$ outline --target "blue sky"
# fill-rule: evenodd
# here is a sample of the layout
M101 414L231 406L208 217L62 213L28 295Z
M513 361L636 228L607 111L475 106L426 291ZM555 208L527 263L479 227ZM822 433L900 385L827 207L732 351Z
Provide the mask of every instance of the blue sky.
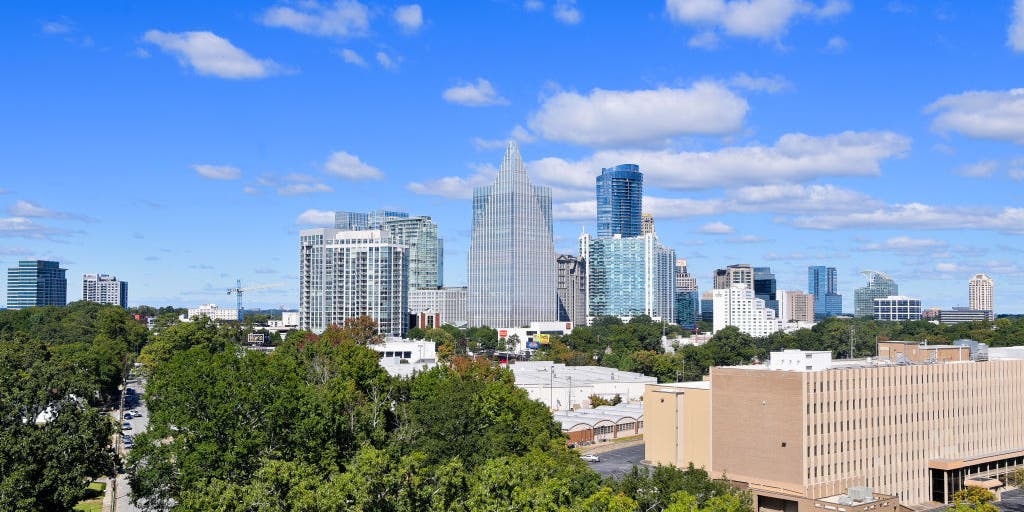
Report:
M533 180L554 189L556 250L574 253L580 228L594 229L594 178L602 167L635 162L646 172L645 208L655 215L658 235L684 257L707 290L713 269L735 262L772 266L782 289L805 289L807 265L836 265L847 311L864 268L885 271L898 280L902 293L922 297L926 306L967 305L967 280L978 271L995 278L997 313L1024 312L1023 285L1024 91L1020 92L1024 50L1024 6L1009 1L959 2L822 0L500 1L398 3L396 2L18 2L5 5L0 27L6 71L0 85L0 265L35 257L61 260L69 270L69 300L79 298L81 273L112 273L129 282L131 304L233 303L223 292L238 278L249 284L287 284L248 295L248 306L296 306L297 230L324 222L328 211L397 208L434 217L446 239L446 284L464 284L472 186L490 181L507 138L517 139Z

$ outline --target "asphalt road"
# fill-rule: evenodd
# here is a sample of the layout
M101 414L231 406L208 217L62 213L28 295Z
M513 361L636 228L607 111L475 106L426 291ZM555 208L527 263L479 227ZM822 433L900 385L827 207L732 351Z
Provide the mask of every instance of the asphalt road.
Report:
M1003 493L1001 501L994 503L1004 512L1024 512L1024 490L1016 490Z
M620 477L631 471L632 467L639 464L644 457L644 445L640 444L615 450L612 450L597 454L600 458L600 462L595 462L589 463L590 467L604 476Z
M136 410L142 413L142 417L124 420L133 427L128 430L122 430L122 434L129 434L136 436L148 429L149 412L141 398L144 388L144 382L136 381L128 384L129 388L135 391L135 395L126 395L125 411ZM117 481L116 512L137 512L141 510L130 503L130 490L127 475L122 473L118 475ZM123 448L123 443L118 443L122 448L122 457L127 458L128 450Z

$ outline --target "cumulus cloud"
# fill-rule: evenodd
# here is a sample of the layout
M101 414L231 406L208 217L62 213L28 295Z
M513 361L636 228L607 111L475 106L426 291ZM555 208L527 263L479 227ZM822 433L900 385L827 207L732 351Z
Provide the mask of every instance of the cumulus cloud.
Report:
M66 230L47 226L29 218L18 216L0 217L0 237L39 239L53 239L62 237L70 233Z
M208 31L201 31L170 33L157 30L150 30L144 34L144 40L157 46L164 52L174 56L182 66L191 67L199 74L231 79L263 78L283 71L280 65L269 59L256 59L243 50L235 46L228 40Z
M504 105L509 104L508 100L502 97L488 80L478 77L475 83L464 82L448 89L443 92L442 97L447 101L454 104L477 107L481 106Z
M556 0L553 12L555 19L565 24L574 25L580 23L582 20L582 14L576 7L576 0Z
M487 166L479 166L474 174L467 177L452 176L421 182L411 182L406 186L410 191L423 195L431 195L453 199L467 199L472 198L473 188L493 184L497 170L493 167Z
M1024 0L1015 0L1012 13L1011 22L1008 32L1008 39L1007 43L1015 52L1024 52Z
M848 43L846 39L840 36L832 36L827 42L825 47L825 51L829 53L836 53L836 54L845 52L848 46Z
M719 36L714 32L709 30L700 32L692 36L688 41L688 46L708 50L713 50L717 48L719 44Z
M722 222L717 221L704 224L699 231L706 234L730 234L735 232L735 228Z
M925 112L935 114L931 127L940 132L955 131L972 138L1008 141L1020 144L1024 143L1024 88L1002 91L972 91L945 96L925 108Z
M873 228L906 230L913 229L959 230L966 229L978 229L989 230L1012 234L1024 234L1024 208L1003 207L1003 209L935 206L918 203L888 205L863 212L811 215L797 217L783 221L800 228L824 230Z
M330 156L324 167L327 172L336 176L352 180L383 179L383 173L378 169L363 162L356 156L344 151L336 151Z
M242 173L238 168L232 166L222 165L200 164L194 164L190 167L195 170L198 174L209 179L226 180L231 180L240 178Z
M376 54L376 59L382 68L389 70L396 70L398 67L398 62L388 54L382 51L378 51Z
M531 129L546 139L577 144L603 146L610 145L661 142L678 135L733 133L741 128L749 107L746 101L717 82L704 81L687 88L661 88L652 90L618 91L595 89L585 95L574 92L560 92L546 99L529 121Z
M82 216L66 212L57 211L25 200L18 200L8 208L7 213L15 217L32 218L74 219L81 220L90 220Z
M992 160L984 160L958 168L955 172L960 175L965 177L982 178L991 176L999 166L999 162Z
M329 211L313 209L308 209L299 215L295 222L298 225L324 227L333 227L335 215L333 211Z
M728 83L731 87L755 91L773 93L784 91L791 88L792 84L782 76L777 74L769 77L757 77L749 75L746 73L740 73L731 78Z
M366 6L355 0L339 0L331 4L322 4L314 1L304 2L297 8L282 6L273 7L264 12L261 21L264 25L272 27L288 28L301 33L317 36L342 37L354 37L365 36L369 30L370 11Z
M414 33L420 29L423 24L423 15L421 6L417 4L398 6L394 11L393 18L406 33Z
M332 192L333 188L328 185L321 183L294 183L276 189L278 194L287 196L296 195L300 195L321 192Z
M353 50L348 48L344 48L338 52L338 53L346 63L347 63L363 67L367 66L366 62L358 53Z
M731 36L768 40L777 39L784 35L793 21L799 17L822 19L837 17L850 11L851 5L846 0L829 0L821 4L803 0L666 0L666 8L670 19L678 23L720 30Z
M63 19L59 21L51 21L43 23L41 29L43 33L52 35L61 34L67 34L73 30L72 24L67 19Z
M860 249L868 251L912 252L923 252L937 250L947 247L947 243L939 240L914 238L903 236L891 238L883 242L864 244Z

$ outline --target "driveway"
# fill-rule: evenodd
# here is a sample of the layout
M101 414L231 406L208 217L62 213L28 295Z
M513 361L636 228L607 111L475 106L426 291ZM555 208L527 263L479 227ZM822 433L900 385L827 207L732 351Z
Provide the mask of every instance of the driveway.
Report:
M632 467L639 464L643 460L645 451L643 443L633 445L596 454L600 457L600 462L595 462L589 463L590 467L599 473L603 476L621 477L631 471Z

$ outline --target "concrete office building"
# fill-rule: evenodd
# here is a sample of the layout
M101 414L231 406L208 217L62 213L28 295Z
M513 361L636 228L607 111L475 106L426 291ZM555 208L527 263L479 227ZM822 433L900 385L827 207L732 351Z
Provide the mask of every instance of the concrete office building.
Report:
M886 297L874 299L874 308L873 319L880 321L900 321L921 320L922 316L921 303L920 299L904 296L898 296L895 295Z
M855 289L855 317L874 317L874 299L899 295L898 285L887 274L877 271L868 270L860 272L868 279L866 286Z
M563 254L557 257L557 286L556 290L558 314L558 320L562 322L572 322L573 324L586 325L586 261L571 255Z
M770 267L754 267L754 273L753 277L755 297L764 300L767 307L774 310L778 317L779 309L779 304L777 296L777 282L775 276L771 271Z
M752 266L748 264L737 264L730 265L724 269L717 269L714 273L713 279L714 289L727 289L733 284L745 284L749 289L754 290L755 286L754 279L754 270Z
M493 184L474 189L472 229L468 263L468 321L470 326L523 326L532 321L551 321L557 318L556 293L556 262L554 253L550 188L531 184L515 141L508 143L502 163Z
M643 175L636 164L622 164L611 168L604 168L596 181L597 221L597 238L608 238L618 235L624 238L629 238L642 236L642 213Z
M85 274L83 277L83 285L82 300L104 304L110 304L119 306L123 308L127 308L127 299L128 283L124 281L119 281L116 277L105 274Z
M815 296L799 291L782 291L780 303L780 319L783 323L796 322L808 322L813 323L815 320Z
M713 291L713 306L714 310L713 331L715 333L728 326L735 326L742 332L754 337L765 337L780 330L780 324L775 311L767 307L764 301L755 297L753 290L743 283L737 283L726 289L717 289Z
M976 274L969 282L969 301L970 309L975 310L992 311L994 316L994 284L992 279L985 274Z
M7 309L17 310L37 306L65 306L67 299L67 292L66 269L60 268L60 262L40 260L20 260L18 266L8 268Z
M696 323L700 318L700 302L697 278L689 273L686 259L677 259L675 268L676 290L676 323L686 328L692 329L696 327Z
M565 410L591 407L589 397L595 395L610 400L619 395L623 404L641 401L644 395L645 385L657 383L657 378L600 366L569 366L549 361L521 361L508 366L513 372L516 386L526 390L530 398L541 402L553 410Z
M645 439L648 461L685 467L690 460L747 487L755 497L755 509L809 512L845 504L847 512L870 509L868 502L893 511L892 497L909 507L928 507L927 502L950 503L955 492L967 486L992 484L979 478L1000 477L1024 464L1024 403L1024 359L975 362L962 359L967 347L953 347L939 352L951 355L941 360L923 352L898 364L887 358L863 360L831 360L831 354L790 350L771 353L770 364L712 368L710 374L710 407L703 401L702 393L682 385L651 385L645 397ZM843 494L862 486L870 488L861 501L845 499ZM914 343L896 343L884 351L914 349Z
M187 315L179 319L186 321L193 321L202 316L204 316L212 320L219 321L238 321L239 317L237 308L221 308L214 304L204 304L193 308L188 308Z
M979 310L963 307L954 307L951 309L939 309L937 316L939 323L950 325L967 322L982 321L987 321L994 320L994 316L992 310Z
M344 230L320 228L300 231L300 328L321 334L329 325L343 325L345 320L365 315L377 321L379 333L400 336L405 333L408 322L408 247L392 242L388 234L380 230Z
M655 233L655 223L653 215L649 213L643 213L641 219L641 234L644 235L652 233Z
M600 316L631 317L645 315L670 323L675 323L676 298L675 293L675 252L661 244L656 235L652 234L631 238L615 237L591 239L589 235L583 234L580 239L581 259L586 262L587 312L588 320Z
M837 271L835 267L817 266L808 266L808 284L807 293L814 296L815 302L814 306L816 319L821 319L829 317L842 315L842 296L837 291Z
M448 324L461 328L467 324L467 287L442 287L440 288L423 288L410 290L408 302L411 320L410 327L418 327L422 329L429 329Z

